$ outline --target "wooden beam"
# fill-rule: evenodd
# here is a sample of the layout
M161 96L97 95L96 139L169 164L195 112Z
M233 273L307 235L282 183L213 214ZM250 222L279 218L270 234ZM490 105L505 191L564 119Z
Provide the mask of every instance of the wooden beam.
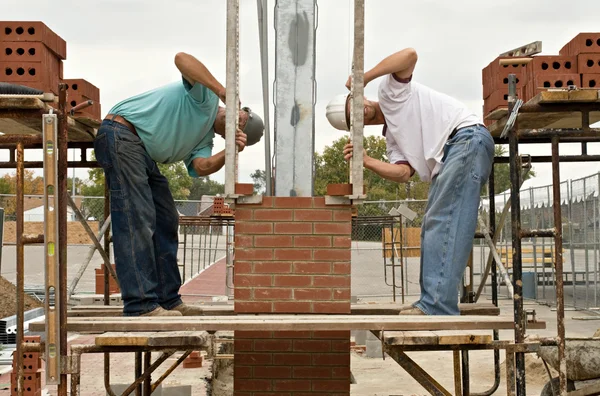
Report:
M124 333L120 332L108 332L95 337L95 344L101 346L137 346L144 347L148 346L157 347L178 347L196 345L199 347L203 346L209 341L209 335L205 332L128 332Z
M264 331L296 331L356 330L394 330L401 331L414 330L418 331L427 330L471 330L514 329L514 321L513 317L479 316L452 316L372 315L249 315L227 316L165 317L112 317L90 318L69 318L66 330L76 332L97 332L184 331L230 331L241 330ZM43 331L43 322L30 323L30 331ZM528 323L528 328L545 328L545 322Z
M393 331L383 333L384 341L388 345L462 345L489 344L492 340L492 335L487 332L478 332L472 331L467 333L463 331ZM381 338L381 332L378 332L378 337Z

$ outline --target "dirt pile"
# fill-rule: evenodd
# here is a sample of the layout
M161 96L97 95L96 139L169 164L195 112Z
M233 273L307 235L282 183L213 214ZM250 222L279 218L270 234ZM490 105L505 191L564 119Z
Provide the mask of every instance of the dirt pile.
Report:
M542 386L547 383L550 379L547 372L542 359L535 354L531 353L527 353L525 356L525 368L526 374L527 384ZM501 364L501 378L506 378L506 366L504 360ZM558 374L552 367L548 366L553 377L558 376Z
M4 278L0 276L0 319L8 317L16 314L16 310L17 302L16 297L17 295L16 290L16 286ZM25 295L25 311L40 307L44 307L42 303L28 295Z

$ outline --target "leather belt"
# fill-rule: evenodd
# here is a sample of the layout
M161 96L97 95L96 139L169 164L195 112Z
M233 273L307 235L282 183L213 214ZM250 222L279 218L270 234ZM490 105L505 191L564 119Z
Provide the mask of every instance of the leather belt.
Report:
M139 137L139 136L134 126L124 118L118 115L114 114L108 114L105 118L105 120L109 121L113 121L121 124L125 126L135 135Z
M462 129L471 127L480 125L484 126L484 125L477 123L478 124L474 124L458 128L458 127L454 129L451 133L448 138L448 140L451 140L458 132L458 131Z

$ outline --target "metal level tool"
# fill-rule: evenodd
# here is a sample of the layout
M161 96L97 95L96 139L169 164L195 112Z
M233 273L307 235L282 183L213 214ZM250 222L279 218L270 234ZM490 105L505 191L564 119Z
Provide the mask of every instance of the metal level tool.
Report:
M238 149L236 143L236 134L239 124L239 0L227 0L227 31L226 40L227 44L226 61L226 99L225 156L225 199L231 199L236 198L235 191L235 184L238 179Z
M60 383L61 366L60 361L60 318L59 314L60 298L50 299L51 295L60 296L59 262L58 257L58 194L57 190L58 172L57 138L58 122L57 115L52 112L43 116L43 151L44 173L44 237L46 282L45 286L46 334L45 354L46 360L46 383L56 385Z

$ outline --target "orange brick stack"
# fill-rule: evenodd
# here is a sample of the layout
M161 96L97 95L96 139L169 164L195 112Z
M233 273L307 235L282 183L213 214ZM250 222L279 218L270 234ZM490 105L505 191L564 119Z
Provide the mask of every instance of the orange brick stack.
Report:
M350 314L350 283L351 233L352 211L350 205L326 206L324 197L263 197L262 204L236 204L234 275L234 311L239 314ZM243 395L350 395L350 331L235 331L234 352L234 393Z
M14 22L0 21L0 68L1 76L0 81L17 84L52 93L58 94L58 87L63 68L62 61L66 59L66 42L44 24L40 22Z
M199 351L193 351L183 362L183 368L201 368L203 363L203 358Z
M99 268L95 269L95 290L96 294L104 294L104 265ZM109 294L116 294L120 292L119 288L116 282L110 274L108 275L109 281ZM116 265L112 264L113 270L114 268L116 272Z
M235 213L234 212L229 206L225 205L223 197L215 197L213 201L213 215L232 215Z
M67 93L67 109L87 100L91 100L95 103L74 115L90 118L97 121L101 120L100 94L99 89L84 79L64 79L63 72L63 62L66 58L67 45L65 41L42 22L22 21L0 21L0 81L29 87L58 95L59 83L64 82L69 86Z
M482 80L484 104L483 109L484 119L492 112L498 109L508 107L508 74L515 74L517 82L517 97L526 102L533 98L543 90L555 88L565 88L572 85L581 88L592 88L600 86L600 33L580 33L562 48L558 55L548 55L525 57L533 59L527 63L512 65L499 65L500 57L496 58L482 70ZM485 119L486 126L495 121Z
M42 361L39 353L28 352L23 354L24 376L24 388L23 396L40 396L42 393L41 379L42 369ZM18 393L18 376L17 357L15 353L13 356L13 370L11 374L11 396L16 396ZM39 336L24 336L24 342L28 343L29 342L40 343L41 337Z

